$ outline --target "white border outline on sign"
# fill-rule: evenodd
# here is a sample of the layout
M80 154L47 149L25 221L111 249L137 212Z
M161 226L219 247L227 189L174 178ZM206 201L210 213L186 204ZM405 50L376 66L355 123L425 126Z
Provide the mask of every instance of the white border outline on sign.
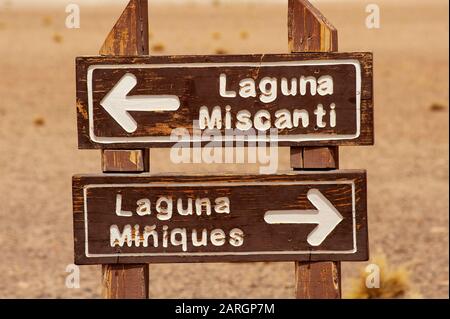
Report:
M136 184L98 184L86 185L83 187L84 205L84 219L85 241L85 256L89 258L114 257L170 257L195 256L199 257L218 256L241 256L264 255L300 255L309 254L313 255L318 254L355 254L357 251L356 226L356 206L355 183L352 179L352 181L308 181L286 182L250 182L246 183L234 182L223 182L215 183L211 182L205 183L200 182L176 183L168 185L168 183ZM114 188L118 187L125 188L133 188L140 187L144 188L169 187L227 187L250 186L254 185L261 186L281 186L304 185L341 185L344 184L351 185L352 189L352 213L353 249L340 251L339 250L321 251L305 250L307 251L272 251L250 252L201 252L157 253L137 253L89 254L88 237L88 223L87 200L87 190L93 188Z
M94 130L93 107L93 72L98 69L149 69L172 68L208 68L231 67L266 67L289 66L313 66L336 65L354 65L356 72L356 133L352 135L320 134L303 134L280 136L274 141L270 137L258 137L250 138L246 136L245 141L250 142L301 142L316 141L349 140L356 139L360 136L361 116L361 66L359 61L355 59L341 60L319 60L297 61L263 62L240 62L206 63L184 63L162 64L144 64L94 65L89 66L87 73L87 88L88 98L89 132L91 141L100 144L129 143L174 143L169 136L125 137L99 137L95 135ZM191 143L211 142L211 136L201 137L200 139L191 137L189 141ZM221 137L214 137L214 141L219 142L235 142L235 137L219 136Z

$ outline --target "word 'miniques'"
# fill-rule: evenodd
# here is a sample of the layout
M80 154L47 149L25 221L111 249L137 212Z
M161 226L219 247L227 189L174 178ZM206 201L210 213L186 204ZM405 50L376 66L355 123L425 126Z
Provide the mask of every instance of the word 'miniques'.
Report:
M110 225L110 246L113 247L141 247L152 249L174 247L178 247L184 252L191 250L191 248L211 246L220 247L228 245L234 247L241 247L244 243L244 232L238 228L234 228L228 231L218 228L208 231L208 229L202 228L187 229L186 227L170 227L164 224L172 222L175 214L189 218L195 218L195 216L227 215L231 214L230 201L228 197L218 197L213 199L197 197L195 198L175 198L171 196L160 196L153 202L148 198L143 198L136 201L136 206L132 209L123 207L123 199L121 194L117 194L116 198L115 215L124 218L135 216L139 216L144 220L148 217L155 217L159 223L164 223L159 226L155 223L143 224L127 224L120 228L117 224Z
M199 129L235 129L246 131L253 128L259 131L266 131L272 128L281 130L301 127L307 128L311 125L317 129L329 127L336 128L336 103L330 103L329 105L317 104L311 115L307 109L299 107L292 110L284 109L277 110L273 115L266 109L259 109L253 116L249 110L239 110L234 117L232 111L232 106L228 105L223 108L219 106L201 106L199 113ZM264 77L257 84L253 78L241 79L237 88L228 88L227 75L222 73L219 79L219 95L224 98L235 98L239 96L243 98L256 98L263 103L268 104L276 101L280 93L284 96L321 96L334 95L334 85L333 76L325 75L319 77L309 76L301 76L288 79L284 78Z

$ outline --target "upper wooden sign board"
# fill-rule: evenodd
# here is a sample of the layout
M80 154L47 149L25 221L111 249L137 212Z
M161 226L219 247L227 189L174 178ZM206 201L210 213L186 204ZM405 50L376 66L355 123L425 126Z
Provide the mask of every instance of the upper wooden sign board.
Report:
M279 146L370 145L374 144L373 115L372 53L301 53L280 55L185 56L119 57L77 57L77 103L79 147L83 149L98 148L125 148L170 147L179 141L206 144L212 140L218 142L277 142Z

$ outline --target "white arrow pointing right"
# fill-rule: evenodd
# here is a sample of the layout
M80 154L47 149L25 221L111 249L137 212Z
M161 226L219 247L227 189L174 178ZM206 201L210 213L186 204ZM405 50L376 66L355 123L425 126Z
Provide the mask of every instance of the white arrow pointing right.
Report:
M327 198L317 189L310 189L307 194L307 198L318 210L273 210L265 212L264 220L269 224L315 224L319 225L308 235L307 241L312 246L319 246L331 233L343 219L342 215L339 212Z

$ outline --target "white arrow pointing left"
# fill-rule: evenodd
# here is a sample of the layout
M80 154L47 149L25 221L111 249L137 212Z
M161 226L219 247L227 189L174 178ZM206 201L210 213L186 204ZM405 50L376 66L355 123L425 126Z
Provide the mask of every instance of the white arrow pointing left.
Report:
M137 84L137 79L135 75L131 73L126 73L103 99L100 104L114 119L123 129L129 133L134 133L137 129L137 124L133 117L129 113L129 111L144 111L148 112L153 111L175 111L179 109L180 105L180 101L178 97L174 95L150 95L128 96L130 92Z
M308 236L307 241L312 246L319 246L331 233L343 219L342 215L339 212L327 198L317 189L312 189L308 191L307 196L308 200L315 206L317 210L274 210L265 212L264 220L269 224L317 224L317 226Z

